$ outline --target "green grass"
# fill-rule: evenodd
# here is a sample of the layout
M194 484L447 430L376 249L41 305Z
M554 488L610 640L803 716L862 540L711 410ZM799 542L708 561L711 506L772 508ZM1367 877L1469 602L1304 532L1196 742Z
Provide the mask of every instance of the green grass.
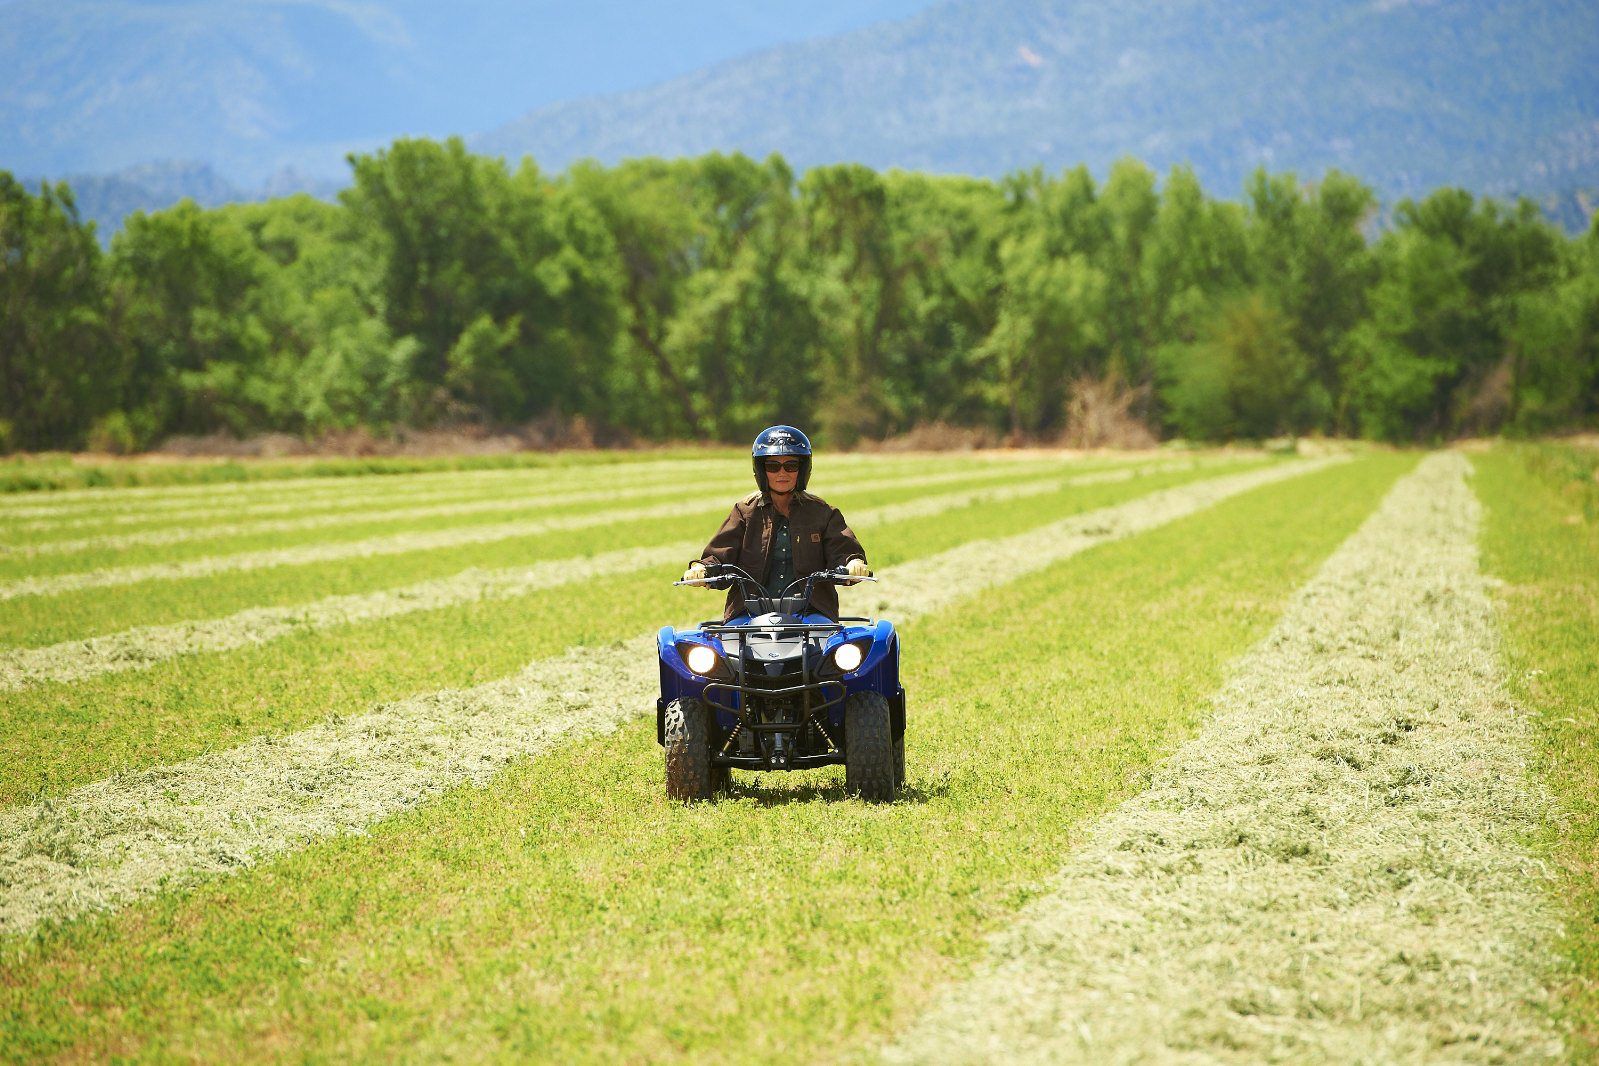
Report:
M463 502L493 503L493 510L399 518L373 518L367 513L436 505L432 499L414 505L402 499L370 499L362 509L345 513L337 524L300 530L227 532L228 521L186 523L187 528L203 533L209 524L218 534L169 544L87 548L68 553L10 557L0 551L0 582L28 576L71 573L105 567L141 565L310 544L336 544L412 530L458 529L533 518L551 518L609 511L624 516L631 510L682 507L681 501L721 497L727 502L713 505L723 513L744 487L743 480L724 476L709 480L702 476L674 486L629 483L612 497L551 504L542 499L546 491L493 485L465 500L445 501L445 505ZM836 482L828 497L842 504L881 497L890 500L956 491L965 488L1039 480L1046 472L1034 465L1018 465L997 470L975 468L964 480L911 488L895 488L892 483L917 478L924 472L913 469L874 470ZM569 484L548 493L557 499L565 493L596 488L592 480L585 484ZM1048 468L1048 476L1059 476L1059 465ZM890 482L879 489L874 481Z
M709 538L728 511L726 504L667 519L631 522L449 548L226 573L195 579L146 581L130 585L15 598L0 605L0 645L33 646L113 632L133 626L221 616L249 607L288 604L326 595L380 589L457 573L469 567L505 567L632 546ZM1106 505L1161 488L1223 473L1224 466L1195 471L1168 472L1121 482L1070 488L1059 494L1005 502L974 510L994 515L999 528L1024 528L1076 510ZM910 500L960 487L946 484L935 489L860 490L827 495L848 516L857 508ZM952 516L919 525L957 530L969 538L982 521L961 521ZM882 541L886 556L875 543L865 545L875 564L892 561L894 541ZM968 483L969 489L1000 482L990 476ZM438 528L425 524L400 527L389 532ZM298 543L320 543L319 538L309 537Z
M988 934L1014 914L1058 863L1083 821L1141 787L1151 764L1192 733L1232 659L1266 632L1287 597L1368 513L1410 458L1381 455L1247 494L1167 527L1099 548L906 628L911 786L904 801L878 808L843 799L836 774L740 776L735 800L685 809L663 799L659 750L647 715L621 734L516 765L483 788L463 788L358 837L327 841L253 871L0 947L0 1026L13 1033L12 1057L485 1057L610 1061L669 1058L835 1060L910 1021L941 982L965 971Z
M510 674L533 659L552 655L574 644L593 644L648 632L665 620L690 621L718 613L720 598L672 587L673 571L638 571L576 586L554 588L515 599L473 603L355 626L315 631L246 651L178 657L148 669L6 693L0 712L0 806L59 793L118 771L175 761L261 735L295 730L327 716L358 713L372 703L445 687L459 687ZM1174 474L1078 488L1050 496L961 508L928 520L891 523L859 530L875 565L882 567L938 552L973 539L1003 535L1153 491ZM708 537L712 527L693 517L671 524L678 535ZM569 536L567 547L574 552L585 549ZM621 546L607 531L605 547Z
M653 451L605 450L553 452L526 452L498 455L419 457L357 457L262 460L246 459L189 459L147 458L82 460L69 454L54 452L0 459L0 493L44 492L71 489L175 485L317 477L357 477L442 471L587 465L724 456L731 459L746 453L734 448L676 448Z
M1564 810L1561 822L1546 844L1559 872L1569 933L1561 946L1569 965L1556 992L1563 1020L1569 1026L1573 1061L1599 1062L1599 453L1558 445L1503 446L1477 458L1477 489L1488 510L1483 542L1485 569L1506 582L1500 596L1509 671L1518 699L1535 714L1541 770Z

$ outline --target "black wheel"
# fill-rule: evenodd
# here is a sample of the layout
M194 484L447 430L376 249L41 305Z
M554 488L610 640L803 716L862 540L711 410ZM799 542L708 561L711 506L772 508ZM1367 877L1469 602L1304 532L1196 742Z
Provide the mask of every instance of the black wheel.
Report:
M904 742L904 736L903 732L894 739L894 760L896 788L904 788L906 781Z
M897 785L895 744L892 734L891 712L887 700L879 693L863 692L848 696L845 706L846 789L870 802L886 802L892 800Z
M708 732L708 712L703 702L696 699L679 699L667 704L664 722L666 789L669 797L683 801L709 800L713 794L715 782L710 756Z

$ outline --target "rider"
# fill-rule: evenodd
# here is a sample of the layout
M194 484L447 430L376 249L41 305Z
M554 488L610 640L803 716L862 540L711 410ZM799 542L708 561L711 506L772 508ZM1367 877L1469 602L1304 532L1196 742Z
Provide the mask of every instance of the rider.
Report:
M811 472L812 448L806 436L794 427L779 425L766 429L757 436L752 447L752 466L759 491L737 502L698 560L690 564L683 580L704 580L709 563L735 564L761 582L768 596L775 596L795 580L825 569L842 567L855 579L871 576L863 548L839 511L805 490ZM837 592L830 583L814 584L810 602L817 611L835 620L839 614ZM744 612L742 592L736 583L729 588L724 614L724 622Z

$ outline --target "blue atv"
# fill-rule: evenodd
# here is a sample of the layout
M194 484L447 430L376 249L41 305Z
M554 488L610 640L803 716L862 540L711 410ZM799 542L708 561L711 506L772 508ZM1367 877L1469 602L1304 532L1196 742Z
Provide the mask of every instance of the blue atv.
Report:
M899 678L899 642L891 621L849 617L835 621L813 610L810 593L819 583L850 584L860 581L841 569L811 573L772 597L747 572L729 564L711 564L704 579L677 583L716 588L741 587L747 612L724 622L704 622L691 629L661 628L657 639L662 693L657 702L657 739L665 750L667 795L685 801L708 799L730 787L730 769L784 771L843 764L847 790L873 803L890 801L904 781L905 692Z

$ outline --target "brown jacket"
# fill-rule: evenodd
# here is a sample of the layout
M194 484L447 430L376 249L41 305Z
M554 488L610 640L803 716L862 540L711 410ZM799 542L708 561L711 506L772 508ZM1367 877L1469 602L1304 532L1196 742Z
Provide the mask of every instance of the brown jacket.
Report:
M788 516L796 579L824 569L840 566L854 558L867 559L863 548L839 511L818 497L797 491ZM742 568L758 581L765 581L773 531L774 506L764 494L757 492L734 504L732 511L702 553L701 563L731 563ZM813 588L812 604L819 612L836 619L839 613L836 588L824 583ZM736 586L729 590L724 611L724 622L743 611L743 596Z

